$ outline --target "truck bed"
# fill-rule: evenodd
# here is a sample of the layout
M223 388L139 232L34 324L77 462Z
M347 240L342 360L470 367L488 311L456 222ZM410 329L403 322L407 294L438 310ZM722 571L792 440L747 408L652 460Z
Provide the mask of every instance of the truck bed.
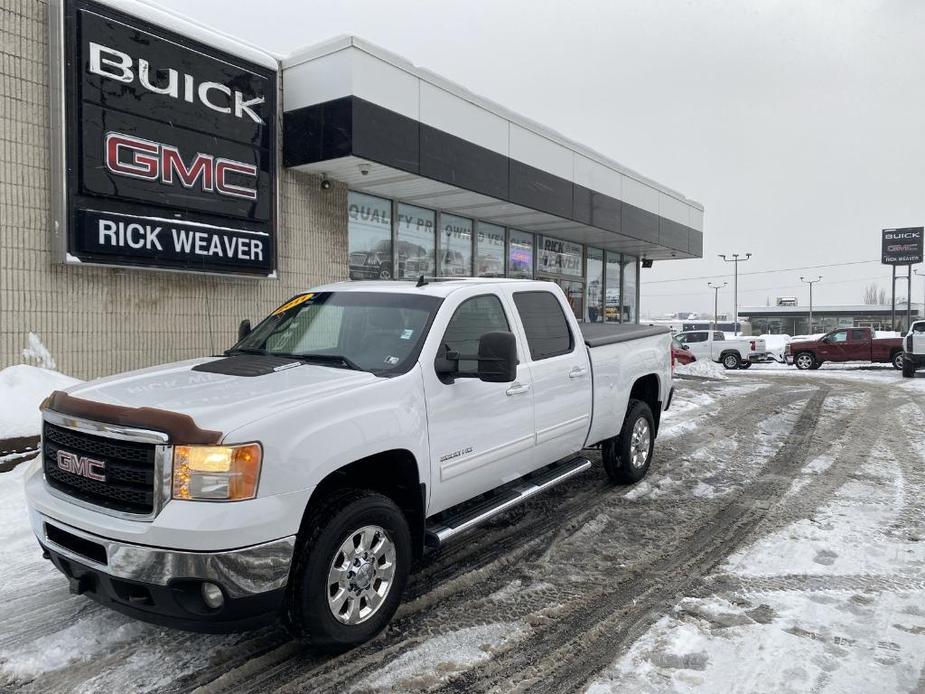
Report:
M664 326L650 326L634 324L604 323L580 323L582 333L585 344L590 348L623 342L669 333L670 329Z

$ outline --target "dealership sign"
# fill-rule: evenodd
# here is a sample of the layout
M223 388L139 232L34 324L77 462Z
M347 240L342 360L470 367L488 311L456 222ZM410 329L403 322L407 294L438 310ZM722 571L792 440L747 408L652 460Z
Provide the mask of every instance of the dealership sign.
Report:
M911 265L923 262L923 240L925 236L923 227L910 227L906 228L883 229L882 234L882 263L894 265Z
M51 3L52 26L60 29L60 46L53 46L52 85L60 88L52 108L53 132L61 135L53 231L63 259L69 262L136 266L204 272L269 275L275 270L277 71L248 61L178 33L89 0L60 0Z

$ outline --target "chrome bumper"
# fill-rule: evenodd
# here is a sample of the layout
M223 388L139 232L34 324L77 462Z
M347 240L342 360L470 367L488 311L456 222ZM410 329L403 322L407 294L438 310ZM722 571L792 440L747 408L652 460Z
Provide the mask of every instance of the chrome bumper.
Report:
M33 513L33 530L43 546L67 558L114 577L136 582L165 586L176 580L188 579L209 581L220 585L231 598L250 596L284 587L287 583L296 540L294 535L254 546L219 552L193 552L150 547L121 542L97 536ZM106 564L49 539L46 526L53 526L60 531L103 547L106 555Z

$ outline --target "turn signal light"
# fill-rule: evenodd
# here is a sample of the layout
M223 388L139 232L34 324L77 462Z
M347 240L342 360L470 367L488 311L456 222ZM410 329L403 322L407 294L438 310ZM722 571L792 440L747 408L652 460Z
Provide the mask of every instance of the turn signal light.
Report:
M259 443L251 443L234 446L178 446L174 447L173 470L173 498L187 500L232 501L251 499L256 496L262 460L262 451Z

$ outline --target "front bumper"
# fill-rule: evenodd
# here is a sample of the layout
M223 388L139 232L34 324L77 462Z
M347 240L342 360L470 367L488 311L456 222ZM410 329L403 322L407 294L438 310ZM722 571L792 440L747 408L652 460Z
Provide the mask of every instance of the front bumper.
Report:
M101 604L144 621L193 631L214 632L242 631L273 622L278 616L288 580L296 538L292 536L254 546L219 552L200 552L180 551L131 544L96 536L33 512L32 519L33 529L40 543L56 567L69 579L72 592L87 595ZM199 594L204 581L219 585L226 600L220 608L208 609Z

